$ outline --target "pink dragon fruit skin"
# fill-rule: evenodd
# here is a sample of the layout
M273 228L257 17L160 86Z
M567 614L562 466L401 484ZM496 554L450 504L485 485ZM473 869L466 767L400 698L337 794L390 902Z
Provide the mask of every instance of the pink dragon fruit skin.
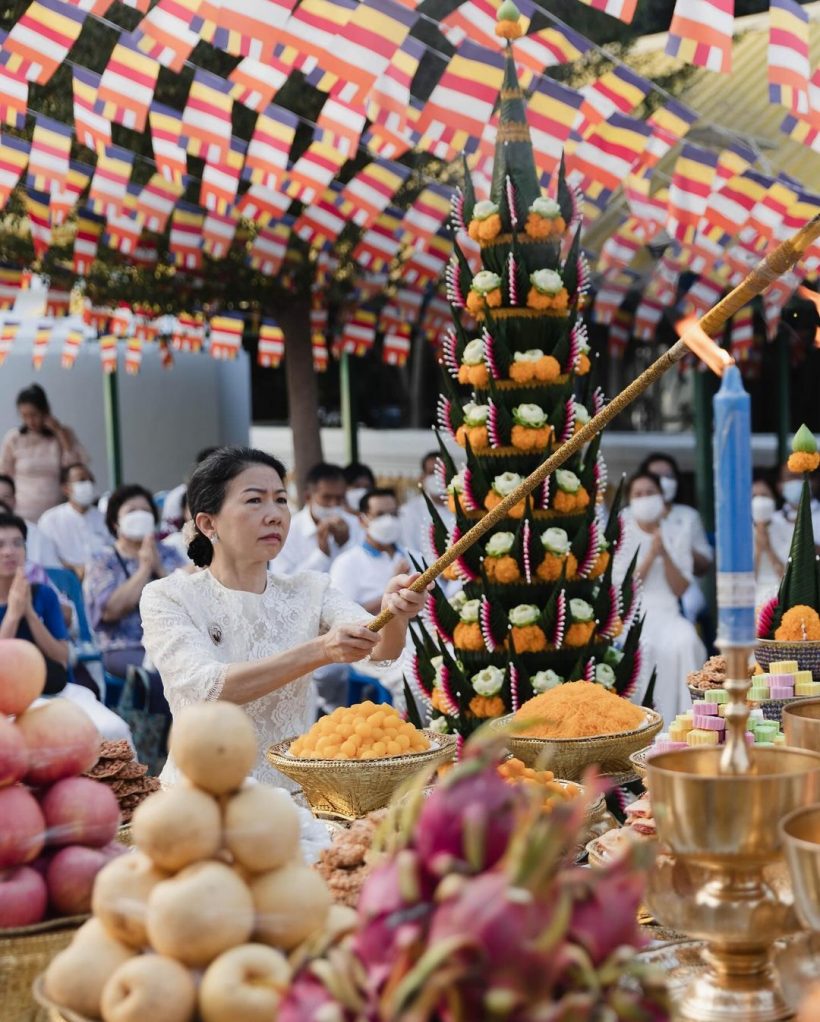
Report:
M459 774L457 767L448 778L437 786L425 801L415 828L414 845L424 865L437 877L452 871L476 873L493 867L506 851L522 804L520 793L500 777L495 769L465 770ZM474 766L468 760L462 766Z
M342 1006L338 1004L318 979L306 973L302 973L294 979L286 995L280 1003L276 1016L276 1022L346 1022L349 1017ZM333 1007L339 1008L334 1017Z
M644 878L627 864L615 863L607 872L606 878L599 878L594 886L588 885L585 897L579 892L573 903L573 909L567 937L584 948L595 966L603 962L619 947L626 945L641 947L645 942L637 923L637 912L644 889Z

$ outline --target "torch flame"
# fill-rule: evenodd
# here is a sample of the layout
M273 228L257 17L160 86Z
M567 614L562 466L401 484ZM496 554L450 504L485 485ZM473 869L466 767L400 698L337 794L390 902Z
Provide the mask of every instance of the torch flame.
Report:
M722 376L723 372L727 366L734 364L734 360L728 352L717 345L713 339L703 330L697 317L692 315L679 320L675 325L676 332L686 345L701 361L718 376Z

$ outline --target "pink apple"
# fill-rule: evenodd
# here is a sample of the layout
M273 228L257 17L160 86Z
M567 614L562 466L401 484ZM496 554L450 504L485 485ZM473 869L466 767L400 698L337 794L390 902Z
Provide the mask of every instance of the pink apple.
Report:
M35 870L26 866L0 871L0 929L33 925L41 921L45 914L47 903L47 888L44 878Z
M68 777L53 784L41 798L40 803L46 822L48 844L54 846L77 844L100 847L112 841L117 831L120 820L119 804L111 788L107 785L87 777Z
M99 756L101 737L96 727L86 713L79 707L65 699L57 698L27 711L17 718L16 725L21 731L29 752L29 768L25 778L26 782L35 786L49 784L66 777L82 774L95 764Z
M28 764L28 751L22 735L11 720L4 716L0 715L0 788L4 788L22 779L26 772Z
M50 903L56 914L70 916L90 913L92 890L97 873L110 859L106 853L99 849L73 845L62 849L55 855L48 867L46 878Z
M46 678L46 662L40 650L32 643L23 639L10 638L0 640L0 714L16 716L24 712L43 691Z
M42 851L45 841L45 820L37 802L31 793L24 787L18 785L0 790L0 869L21 865L35 859Z

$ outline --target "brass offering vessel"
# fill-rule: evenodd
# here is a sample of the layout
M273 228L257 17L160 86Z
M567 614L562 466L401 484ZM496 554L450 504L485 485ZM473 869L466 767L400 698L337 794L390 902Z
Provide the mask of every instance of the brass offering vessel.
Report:
M811 698L792 703L784 707L782 717L782 724L787 746L814 751L820 751L820 699Z

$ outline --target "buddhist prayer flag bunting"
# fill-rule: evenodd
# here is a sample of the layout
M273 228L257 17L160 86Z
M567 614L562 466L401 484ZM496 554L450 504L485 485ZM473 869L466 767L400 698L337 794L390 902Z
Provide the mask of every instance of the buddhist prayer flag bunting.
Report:
M637 234L635 230L636 222L634 217L629 219L603 243L598 263L598 268L600 272L604 273L612 269L629 267L639 251L645 243L644 239Z
M131 151L115 145L108 145L98 156L96 167L90 186L88 203L92 210L103 216L110 217L116 214L123 204L135 156Z
M106 220L105 240L107 245L124 255L133 256L142 231L142 222L137 210L137 205L141 189L137 184L132 183L127 186L122 203L116 211L108 214Z
M633 313L620 307L613 314L608 333L608 350L611 356L618 358L622 357L632 335L633 329Z
M490 49L497 49L499 36L494 32L497 22L498 3L493 0L467 0L445 16L441 21L441 30L453 47L459 47L466 39ZM522 16L519 22L522 31L526 32L529 24L529 18L533 9L532 3L526 2L517 5Z
M490 50L468 41L464 43L447 65L420 114L418 128L421 133L439 137L439 125L465 131L475 138L480 136L484 125L492 115L503 79L504 57L496 50Z
M452 243L449 238L438 235L428 241L426 245L422 248L413 252L402 266L402 279L405 284L418 287L439 279L452 252Z
M142 20L132 34L139 49L149 57L175 72L181 71L187 58L200 39L199 22L196 17L202 4L202 0L160 0Z
M759 252L765 249L768 241L774 237L789 206L797 200L798 191L781 180L774 180L752 209L747 223L739 234L739 240L752 246Z
M233 103L230 83L210 72L197 69L190 87L186 104L182 117L182 142L191 155L210 161L218 160L223 157L230 144L232 131L231 114Z
M49 210L49 197L48 193L27 189L22 193L36 258L41 258L47 251L51 244L52 237Z
M50 288L46 293L45 312L46 316L57 318L65 317L69 312L71 295L70 291L57 288Z
M635 313L633 328L634 337L646 342L655 340L658 327L662 319L667 306L656 298L644 295L641 299Z
M102 367L105 374L111 374L117 372L118 346L118 338L113 334L104 334L99 339L99 350Z
M734 0L676 0L675 7L666 46L666 53L690 63L718 72L727 73L732 69L732 39L734 19Z
M283 27L277 34L277 42L281 45L291 48L294 55L314 57L320 62L338 46L337 32L346 25L353 12L358 6L357 0L303 0L291 14Z
M139 373L142 361L143 349L143 343L141 339L135 336L128 338L126 345L125 364L126 373L130 375L136 375Z
M354 156L359 143L362 130L366 121L366 115L363 107L357 104L344 102L329 96L323 107L317 120L317 127L323 129L326 133L325 137L331 136L341 153L349 157Z
M710 235L718 240L727 239L739 232L748 219L754 206L766 192L771 180L753 171L747 170L730 178L716 191L710 195L699 227L699 232Z
M217 359L234 360L240 350L244 324L244 318L240 315L226 315L213 316L210 321L210 340L209 347L211 356Z
M687 292L684 299L684 310L690 314L702 315L717 303L725 290L723 282L714 278L701 276Z
M754 315L752 307L747 305L732 317L730 324L730 353L737 362L743 362L749 358L754 342Z
M329 355L325 338L323 334L315 332L312 336L312 357L314 370L321 373L327 370L329 359Z
M123 338L131 335L134 316L129 306L122 302L113 312L109 324L109 331L118 338Z
M407 241L425 241L437 234L449 214L451 198L454 190L446 185L432 184L422 190L407 211L402 222L404 235Z
M237 212L242 216L255 221L260 227L265 227L273 221L281 218L288 208L291 200L280 191L266 188L265 186L254 184L241 198L236 205Z
M45 321L40 321L35 330L32 348L32 365L35 370L41 370L52 333L53 323Z
M148 113L154 159L158 169L166 179L179 184L183 184L187 171L187 153L181 142L182 118L178 112L161 104L153 103Z
M574 176L583 185L596 183L613 190L618 188L640 158L653 129L646 122L615 112L605 121L596 126L568 157L567 168L571 180Z
M390 365L402 366L406 364L411 349L411 331L409 325L401 324L394 327L385 334L383 340L383 361Z
M333 182L323 193L321 197L305 208L294 224L293 231L301 239L313 247L318 247L335 240L344 228L347 221L345 204L341 196L342 186L337 182Z
M391 201L398 190L410 174L410 168L397 163L378 159L368 164L349 181L342 192L342 200L350 204L350 219L360 227L370 226Z
M204 23L201 30L202 38L233 56L250 57L258 61L264 61L273 51L296 0L211 0L202 0L198 12Z
M0 267L0 309L7 310L13 307L21 289L22 279L22 271L16 268Z
M279 59L272 57L263 62L246 56L228 75L228 79L232 84L231 94L235 100L255 111L260 112L269 105L276 94L288 79L291 68Z
M527 71L538 74L548 68L573 62L580 59L592 49L592 44L582 36L565 27L550 26L516 40L514 53L522 84L528 89L532 83L532 75L527 76Z
M717 155L711 151L688 143L683 146L681 154L676 163L669 191L669 213L667 225L669 235L682 243L690 243L694 238L698 223L705 210L710 195L717 162Z
M147 13L148 9L149 9L151 0L122 0L123 4L136 10L142 13Z
M268 368L275 368L280 365L285 351L285 340L283 331L273 319L263 319L260 323L257 354L257 361L260 366Z
M402 243L402 212L397 209L387 209L371 228L363 233L352 254L354 261L363 269L376 273L382 272L387 268L398 253Z
M394 55L389 65L376 82L368 97L367 113L372 123L370 133L381 155L389 157L400 155L409 147L418 117L418 108L414 108L411 101L411 85L425 51L424 44L419 40L408 37Z
M247 151L244 176L252 182L261 184L271 188L277 188L287 167L289 156L299 119L294 113L272 104L258 117Z
M373 346L375 341L377 313L357 307L350 318L344 323L339 341L339 349L341 353L359 356L366 354Z
M347 98L353 100L367 93L385 69L417 19L417 15L393 0L361 0L344 25L336 31L336 45L319 60L323 69L342 78L346 84L356 87L345 91Z
M72 71L73 105L75 128L75 133L78 141L96 153L102 152L112 142L111 123L97 108L97 97L100 80L100 76L83 68L73 66Z
M75 363L84 338L82 330L78 328L73 328L67 332L64 340L61 355L61 365L63 369L72 369Z
M580 89L583 100L573 128L573 137L583 138L598 124L608 119L615 113L629 114L642 102L652 87L650 82L625 66L618 66L604 74L591 84Z
M224 214L235 204L239 182L246 156L247 143L237 138L233 138L223 159L206 163L202 175L202 181L199 202L208 211Z
M807 121L789 114L783 120L780 129L785 134L816 152L820 154L820 129L815 128Z
M339 152L330 133L318 128L314 130L313 140L291 169L283 185L283 191L292 199L298 199L305 203L310 203L325 190L346 161L346 156Z
M193 314L182 312L177 317L172 334L171 343L175 350L191 352L198 352L203 348L205 337L205 320L201 314Z
M632 229L636 237L641 239L645 244L653 240L664 227L666 222L668 203L668 189L664 188L660 189L652 196L638 188L633 187L631 182L635 179L631 178L624 186L624 195L627 201L631 214Z
M442 295L434 295L429 301L424 311L421 329L432 343L438 346L440 337L452 322L452 313L448 302Z
M43 115L37 115L35 122L28 163L27 185L35 191L48 191L62 184L68 175L69 167L69 156L72 138L71 128Z
M96 111L102 114L106 119L135 131L142 132L145 127L147 115L153 99L160 67L158 62L140 51L132 37L126 37L117 42L100 80L97 95Z
M28 84L24 77L13 74L0 65L0 124L4 124L12 127L21 128L25 125L28 100Z
M0 49L0 58L10 73L40 85L47 84L57 69L63 62L79 36L86 16L85 12L61 0L33 0L11 28Z
M794 0L770 0L770 27L768 53L769 98L771 102L785 105L794 115L806 117L809 113L809 81L811 73L809 51L809 15L805 8Z
M143 187L139 195L136 206L137 213L141 218L145 229L149 231L159 233L163 232L174 207L184 190L183 185L168 180L161 173L156 172Z
M543 76L535 82L527 110L527 114L536 165L541 174L551 174L559 164L564 147L584 99L581 93L559 82Z
M50 209L51 222L53 227L61 226L78 203L80 198L87 188L93 172L93 167L76 161L70 161L68 174L62 184L56 186L51 190Z
M204 215L201 209L188 203L178 203L172 214L169 241L169 251L173 256L175 265L180 268L190 270L200 269L202 262L202 231Z
M259 231L254 239L249 252L249 260L251 267L266 276L273 276L278 273L282 266L287 250L288 239L291 232L291 224L283 222L271 228L265 228Z
M607 325L611 323L616 312L624 302L630 286L629 282L618 282L608 283L605 279L595 297L592 316L595 323Z
M20 320L5 320L0 327L0 367L4 363L12 347L20 325Z
M651 126L652 132L639 162L639 168L652 168L683 138L697 119L697 113L676 100L671 100L665 105L657 109L646 119L646 123Z
M631 23L636 10L637 0L581 0L581 2L594 9L608 14L626 23Z
M28 163L30 143L6 132L0 132L0 203L5 205L11 193L18 183Z
M88 275L97 253L99 242L105 222L103 218L86 209L82 209L78 214L73 253L73 272L81 277Z

